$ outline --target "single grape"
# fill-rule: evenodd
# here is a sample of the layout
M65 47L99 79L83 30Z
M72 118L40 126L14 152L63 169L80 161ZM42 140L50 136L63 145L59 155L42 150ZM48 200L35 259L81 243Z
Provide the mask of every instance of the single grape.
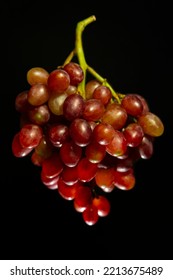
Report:
M131 147L135 147L138 146L141 142L143 138L144 134L142 127L137 123L130 123L123 131L123 133L127 142L127 145Z
M63 164L59 155L59 153L55 152L51 155L51 156L45 159L42 164L42 171L45 175L46 177L51 178L57 177L62 172L63 168Z
M146 112L146 113L138 117L138 123L142 128L145 134L155 137L161 136L163 134L164 130L164 126L160 118L156 115L151 112Z
M21 129L19 133L19 139L20 143L23 148L35 148L40 142L43 136L43 131L41 127L37 125L33 124L25 124Z
M105 188L103 187L109 188L109 187L111 188L113 184L114 180L114 169L112 168L106 168L108 169L102 168L98 168L95 176L95 181L98 187Z
M48 135L49 139L53 145L57 147L61 147L63 143L67 141L68 139L69 141L69 129L67 125L63 124L53 124L55 125L51 125L48 129Z
M77 193L79 186L79 184L75 183L77 184L70 185L66 184L61 177L58 181L58 192L61 196L62 197L67 200L73 200L75 197Z
M28 120L34 124L38 125L43 126L47 123L48 123L48 122L50 118L50 112L49 108L45 103L44 105L36 106L32 106L32 108L30 108L27 112Z
M69 74L70 78L70 84L73 85L77 86L81 81L82 83L83 77L84 79L84 74L83 70L79 64L71 61L71 62L68 63L62 68Z
M86 146L90 143L92 135L92 131L90 126L88 122L85 120L81 118L75 118L71 123L69 129L70 135L73 140L77 145L82 147Z
M93 163L98 163L102 161L106 154L106 147L104 145L100 145L99 143L95 141L91 141L86 147L85 152L85 154L88 160Z
M141 158L143 159L147 159L151 158L151 157L153 154L154 147L153 146L153 138L151 136L147 135L145 135L142 140L141 144L138 146L138 150Z
M30 153L33 149L34 148L30 147L32 148L24 147L21 145L19 137L20 133L19 132L15 134L12 141L12 152L15 157L24 157Z
M71 121L75 119L75 118L79 118L82 117L83 112L84 108L84 100L82 96L76 93L68 96L67 97L65 100L63 104L63 114L67 120Z
M77 190L76 194L75 195L74 202L74 206L75 210L79 212L83 212L87 207L88 205L92 203L92 192L90 187L82 185L80 185Z
M96 87L93 93L92 98L100 100L103 104L104 105L106 106L110 101L112 97L112 94L110 89L106 86L101 85L97 87Z
M140 98L138 98L136 94L129 94L125 95L123 99L121 101L121 107L125 109L127 113L128 114L135 117L141 115L143 111L143 106L142 102Z
M45 84L46 86L49 75L48 71L41 67L34 67L30 69L29 69L27 73L27 81L31 86L37 84Z
M99 216L102 217L106 217L110 212L111 206L109 200L107 199L108 198L102 195L100 195L98 196L94 198L93 197L93 201L92 204L96 206L98 213Z
M129 170L125 172L121 172L115 171L114 175L115 175L114 179L114 183L115 187L116 187L121 190L132 190L130 189L134 188L136 181L133 171L132 167L130 170L129 168Z
M28 90L26 90L21 92L16 96L15 101L15 107L16 111L18 111L20 113L25 113L31 106L28 102Z
M96 99L92 99L94 98L87 100L86 99L85 106L83 112L83 118L88 121L97 121L101 118L105 111L105 108L103 104L100 100Z
M68 185L73 185L78 182L78 175L77 166L71 167L65 166L63 169L62 174L61 172L61 177L64 183Z
M145 113L150 111L148 102L147 102L145 98L139 94L135 94L135 96L137 96L140 100L143 106L142 114L146 114Z
M95 163L90 162L86 157L83 157L79 162L77 166L78 175L78 179L83 182L88 182L92 180L95 176L97 171L97 164Z
M106 145L110 143L112 140L115 134L115 130L114 129L110 124L104 123L101 123L97 124L94 128L93 133L93 137L98 143L102 145Z
M81 158L82 154L82 148L74 143L73 141L69 141L64 143L63 144L60 148L60 155L61 159L66 166L72 167L76 166Z
M60 94L67 90L70 84L70 77L68 73L65 70L61 69L54 69L49 75L47 83L48 85L49 90L54 93Z
M106 147L106 149L107 153L108 153L113 156L120 156L124 154L125 154L125 153L127 149L127 142L123 134L123 132L116 130L115 129L115 134L112 140Z
M109 104L106 108L106 110L103 115L101 119L101 122L105 124L110 124L114 129L119 130L123 128L125 126L127 119L128 116L126 110L120 106L120 105L116 103L111 103L113 104Z
M98 211L96 206L92 204L89 204L83 212L82 215L83 219L87 225L92 226L92 225L96 224L99 219Z
M47 86L48 85L42 84L36 84L32 86L31 86L29 90L27 95L27 99L29 103L30 104L34 106L38 106L43 104L47 102L49 98L49 90Z

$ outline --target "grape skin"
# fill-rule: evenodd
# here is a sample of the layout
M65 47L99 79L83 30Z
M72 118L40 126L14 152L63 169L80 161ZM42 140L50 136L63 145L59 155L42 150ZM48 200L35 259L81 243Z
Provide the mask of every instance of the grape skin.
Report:
M48 71L41 67L34 67L30 69L29 69L27 73L27 81L31 86L37 84L45 84L46 86L49 75Z
M162 122L159 117L154 114L151 112L146 112L146 113L139 116L138 121L139 125L142 127L145 134L155 137L161 136L162 135L164 131L164 127Z

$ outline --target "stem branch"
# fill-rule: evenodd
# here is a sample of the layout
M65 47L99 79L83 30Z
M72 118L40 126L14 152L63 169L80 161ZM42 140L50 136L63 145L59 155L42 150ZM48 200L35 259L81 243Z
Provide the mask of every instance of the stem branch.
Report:
M118 103L121 103L120 99L122 99L122 94L116 92L108 82L107 80L100 75L91 67L87 64L85 57L82 40L82 34L86 26L96 20L96 17L93 15L79 22L78 23L76 27L76 31L75 46L74 50L71 51L71 52L66 59L63 65L63 66L71 61L75 55L77 56L79 63L83 71L84 75L84 77L82 81L78 86L78 90L82 97L85 98L85 93L86 77L87 71L92 75L101 83L106 86L111 90L112 96L116 99Z

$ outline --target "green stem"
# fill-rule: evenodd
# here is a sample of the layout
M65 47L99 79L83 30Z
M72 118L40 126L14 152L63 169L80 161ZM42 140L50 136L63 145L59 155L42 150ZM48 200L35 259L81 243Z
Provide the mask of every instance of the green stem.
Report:
M93 76L102 84L106 86L111 90L112 96L116 99L118 103L121 103L121 99L122 99L124 95L117 92L116 92L108 82L107 79L104 78L96 72L93 68L88 65L85 58L82 40L82 34L86 26L96 20L96 17L93 15L79 22L78 23L76 27L76 31L75 46L74 50L72 50L66 59L63 65L63 66L71 61L75 55L77 56L79 63L82 69L83 69L84 77L82 81L78 86L78 90L82 97L85 98L85 93L86 77L87 71Z
M74 50L70 52L70 53L66 59L63 64L63 67L72 60L75 55L76 54L75 49Z
M93 15L81 21L77 24L76 31L76 35L75 48L76 54L78 58L79 62L80 65L83 70L84 74L84 78L82 82L79 85L78 89L82 96L85 98L85 92L86 76L87 66L88 68L86 61L83 49L82 36L82 34L86 26L96 20L96 17Z

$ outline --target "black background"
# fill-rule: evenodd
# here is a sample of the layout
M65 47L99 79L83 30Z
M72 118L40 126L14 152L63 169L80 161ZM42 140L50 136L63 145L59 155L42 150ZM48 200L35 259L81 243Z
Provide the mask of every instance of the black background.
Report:
M170 98L172 93L171 76L171 55L170 42L171 18L169 13L170 9L165 0L162 5L155 1L115 1L111 4L107 1L102 3L98 1L71 2L61 1L31 1L9 1L0 8L3 18L1 26L3 35L1 44L4 49L1 56L6 60L3 69L4 79L1 75L1 99L0 103L1 125L0 133L1 189L0 199L1 211L1 244L0 255L1 259L165 259L172 258L173 243L172 219L172 177L171 173L172 157L172 140L171 136L172 122L172 102ZM84 224L81 215L74 210L72 203L64 200L54 191L47 190L40 182L40 169L32 164L29 157L18 159L13 156L11 150L11 142L14 135L19 129L19 116L14 107L15 98L18 93L29 88L26 79L26 73L31 67L40 66L50 71L63 63L70 51L74 48L75 30L77 22L91 15L96 15L96 21L88 26L84 32L83 39L86 60L97 72L108 80L117 91L124 93L135 92L141 94L147 99L150 106L150 110L161 118L165 126L164 134L155 140L154 153L151 159L137 163L135 170L137 182L135 188L129 192L115 191L108 195L111 202L111 212L108 217L100 219L96 225L91 227Z

